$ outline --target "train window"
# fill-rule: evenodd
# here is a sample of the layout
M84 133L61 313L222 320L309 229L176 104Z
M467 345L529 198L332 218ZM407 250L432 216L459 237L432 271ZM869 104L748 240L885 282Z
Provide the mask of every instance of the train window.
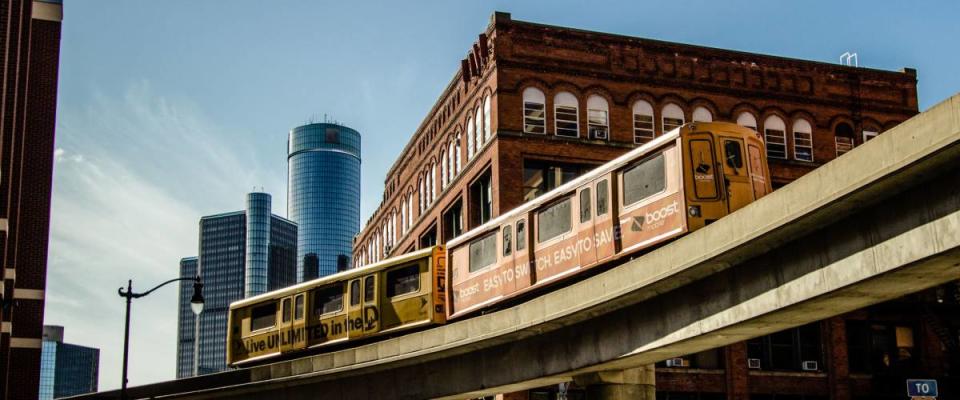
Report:
M571 230L571 199L567 198L539 212L537 221L538 237L538 242L544 242L559 236Z
M591 218L591 203L590 188L585 188L580 193L580 222L583 223L589 221Z
M509 224L503 228L503 238L502 242L503 246L503 255L508 256L512 253L512 228Z
M360 304L361 295L360 290L361 288L359 279L356 279L351 282L350 287L350 305L355 306Z
M344 284L342 282L323 287L314 291L314 300L313 311L314 315L318 316L325 314L342 310L343 306L343 298Z
M738 169L743 168L743 157L741 147L737 141L729 140L724 141L725 156L727 165L733 168Z
M607 214L608 204L608 180L601 180L597 185L597 194L596 198L597 206L597 215L599 216Z
M517 251L524 250L526 242L525 226L525 222L526 221L522 220L517 222L516 227L517 241L516 246Z
M419 264L413 264L408 266L392 270L387 273L387 297L393 297L416 292L420 289L420 269Z
M644 199L665 189L665 178L664 155L660 154L652 158L647 159L627 170L623 174L623 201L624 205L632 205Z
M374 276L368 276L365 278L364 289L364 302L373 302L375 297L374 282Z
M283 299L282 304L282 322L286 323L290 321L291 319L291 301L288 297L287 299Z
M304 316L304 295L300 294L295 298L294 315L295 313L294 320L301 320Z
M469 271L472 272L479 270L495 263L497 258L496 253L496 231L485 236L470 243L469 252Z
M250 331L256 331L262 329L273 327L276 321L276 302L271 302L271 303L255 307L251 311L251 322Z

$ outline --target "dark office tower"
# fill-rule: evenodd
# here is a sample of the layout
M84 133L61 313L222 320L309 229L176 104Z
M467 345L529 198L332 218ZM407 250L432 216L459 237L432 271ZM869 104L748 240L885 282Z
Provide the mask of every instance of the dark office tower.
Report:
M62 11L61 1L0 0L0 111L0 259L0 326L0 399L36 399L38 394L42 340L42 329L49 230L50 207Z
M98 383L99 349L64 343L63 338L64 328L60 326L43 326L42 353L40 372L39 399L45 400L88 393L97 391Z
M202 217L200 221L199 252L199 263L200 275L204 285L204 310L199 316L199 325L197 333L196 373L200 375L222 371L226 368L225 359L227 319L229 303L243 298L244 286L244 268L246 229L245 212L240 211L231 213Z
M247 206L246 213L246 251L245 288L244 297L250 297L266 292L268 285L268 262L270 242L271 223L271 197L268 193L254 192L247 195L246 202Z
M195 374L194 367L196 326L197 318L191 308L190 301L193 294L193 281L180 281L179 290L178 329L177 354L177 363L176 378L190 377ZM180 278L194 278L197 274L198 261L197 257L188 257L180 260Z
M181 259L181 276L191 276L198 270L204 285L205 306L197 321L196 330L191 330L194 318L189 302L192 292L192 285L184 284L181 288L179 303L179 317L177 378L225 371L227 318L230 303L242 299L249 286L248 277L258 280L259 293L295 284L297 226L290 221L270 213L270 196L264 193L252 193L247 196L247 210L202 217L200 221L199 257ZM250 255L255 255L263 271L250 276Z
M359 132L339 124L316 123L297 127L290 131L288 142L288 217L298 225L297 258L297 282L336 273L342 256L348 257L346 265L351 265L352 241L359 229L361 144Z

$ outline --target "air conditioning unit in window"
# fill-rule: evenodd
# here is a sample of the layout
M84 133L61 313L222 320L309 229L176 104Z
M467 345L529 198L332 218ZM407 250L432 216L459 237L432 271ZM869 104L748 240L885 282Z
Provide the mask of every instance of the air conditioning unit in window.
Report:
M749 370L750 369L761 369L761 364L760 359L754 358L748 358L747 361Z
M674 358L666 360L666 366L674 368L682 368L690 366L689 360L682 358Z
M589 131L590 137L596 139L607 139L607 128L590 127Z
M817 371L819 370L817 361L803 361L802 364L802 370L805 371Z

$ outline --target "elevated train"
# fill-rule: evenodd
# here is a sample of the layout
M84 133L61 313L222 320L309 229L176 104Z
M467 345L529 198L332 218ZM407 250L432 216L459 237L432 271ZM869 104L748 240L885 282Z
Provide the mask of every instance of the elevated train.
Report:
M586 271L638 253L705 226L772 191L764 144L755 131L728 122L695 123L684 125L613 160L442 245L420 250L369 265L231 303L228 325L228 365L241 366L260 362L283 355L397 333L464 318L497 306L510 299L562 282Z

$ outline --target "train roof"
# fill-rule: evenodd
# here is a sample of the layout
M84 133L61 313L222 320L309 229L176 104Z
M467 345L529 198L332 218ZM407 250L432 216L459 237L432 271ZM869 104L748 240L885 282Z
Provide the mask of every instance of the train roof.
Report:
M340 281L344 281L389 267L398 264L425 257L431 254L435 248L443 246L433 246L387 259L371 264L357 268L349 269L345 271L301 283L255 296L235 301L230 304L230 308L246 306L270 299L277 299L301 292L310 288Z
M477 234L487 231L499 226L502 222L516 217L520 214L525 213L555 200L556 196L574 189L589 181L597 178L613 170L621 167L633 160L679 138L683 130L691 131L702 125L713 126L719 125L723 126L723 130L750 130L733 123L723 122L690 122L672 130L598 167L583 175L540 196L467 232L448 242L447 246L451 247L459 245L472 238Z

